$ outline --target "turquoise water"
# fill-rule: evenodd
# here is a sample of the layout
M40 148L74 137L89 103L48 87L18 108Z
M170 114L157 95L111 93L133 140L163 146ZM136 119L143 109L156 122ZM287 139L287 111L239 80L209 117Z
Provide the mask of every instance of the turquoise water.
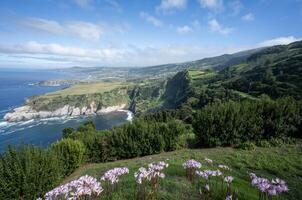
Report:
M61 131L66 127L76 127L80 124L88 120L92 120L96 125L97 129L101 130L110 128L114 125L118 125L126 122L130 114L126 112L115 112L99 116L81 117L73 118L67 117L25 121L25 122L10 123L3 121L3 116L8 112L14 108L22 105L27 97L54 91L61 89L62 86L51 87L35 85L34 83L45 80L65 78L73 79L74 78L72 74L61 73L52 71L42 70L31 70L9 69L0 69L0 153L5 149L7 145L16 145L22 143L35 144L44 147L61 138Z

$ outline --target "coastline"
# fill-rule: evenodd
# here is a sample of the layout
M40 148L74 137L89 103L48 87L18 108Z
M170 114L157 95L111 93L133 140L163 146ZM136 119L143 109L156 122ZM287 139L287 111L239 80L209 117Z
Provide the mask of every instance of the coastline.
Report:
M44 119L58 117L76 117L83 116L100 115L118 111L119 112L126 112L127 114L127 121L131 121L133 117L133 113L129 110L127 110L126 105L127 104L114 105L116 106L101 107L99 110L96 106L94 102L93 102L87 107L77 107L66 105L54 111L37 111L35 110L31 107L27 105L15 108L12 112L9 112L4 115L3 119L7 122L24 122L37 119Z

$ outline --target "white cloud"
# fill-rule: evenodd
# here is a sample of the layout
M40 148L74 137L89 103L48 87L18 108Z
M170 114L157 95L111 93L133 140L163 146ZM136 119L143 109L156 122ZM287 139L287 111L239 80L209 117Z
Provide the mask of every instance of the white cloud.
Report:
M187 4L187 0L161 0L161 4L156 8L158 11L168 12L174 9L183 9L185 8Z
M70 35L78 37L86 40L90 40L95 41L100 39L104 32L103 27L100 26L100 25L88 22L80 21L72 21L61 23L55 21L39 18L27 18L23 20L22 19L21 24L27 27L38 30L47 32L49 33Z
M278 45L286 45L291 43L294 42L301 40L302 40L302 38L297 38L293 36L289 36L285 37L280 37L269 40L264 41L256 45L258 47L262 47Z
M228 27L224 27L215 19L213 19L208 22L210 28L213 32L217 32L221 34L226 35L230 34L233 30L233 29Z
M140 12L140 17L145 20L149 23L150 23L155 26L157 27L161 27L163 26L163 22L155 17L145 12Z
M93 0L74 0L75 3L82 8L92 8L92 4Z
M88 40L95 40L93 41L99 40L101 36L103 33L103 29L98 25L92 23L80 21L76 21L72 22L69 22L65 24L66 29L67 27L67 32L68 32L81 38Z
M36 29L43 31L52 33L56 33L56 34L64 32L64 28L58 22L50 20L39 18L33 18L29 17L31 18L26 18L26 19L21 21L21 25L22 23L23 25L31 28Z
M293 36L286 37L281 37L261 42L257 44L253 44L245 46L239 45L234 46L234 45L225 46L193 44L177 44L161 46L147 46L143 47L133 46L126 46L103 48L83 48L72 46L67 46L55 43L45 44L33 41L26 43L11 45L0 44L0 65L4 67L6 63L12 66L20 65L20 67L25 66L45 67L88 66L144 66L191 61L208 57L216 56L228 53L233 53L244 50L281 44L287 44L298 40L302 40L302 38L297 38Z
M223 8L223 0L198 0L199 4L200 2L201 7L206 8L213 10L219 10Z
M123 10L120 4L115 0L105 0L108 4L112 6L117 12L121 13Z
M33 60L37 65L42 65L44 66L52 61L56 67L69 66L75 65L88 66L102 65L111 66L146 66L187 61L199 59L205 57L213 56L234 51L234 49L222 47L197 45L198 44L178 44L163 46L159 46L155 47L151 46L141 47L133 46L110 48L100 48L92 49L82 48L53 43L48 44L44 44L33 41L24 44L8 45L0 45L0 55L1 65L7 61L2 59L3 55L12 57L20 57L14 63L18 62L24 66L32 64ZM12 58L10 62L14 62ZM57 66L60 64L61 62L61 66Z
M192 32L193 30L190 26L186 25L185 26L177 27L177 32L181 34L184 34Z
M108 48L94 49L89 49L70 46L66 46L59 44L55 43L45 44L39 43L35 41L31 41L24 44L10 45L1 45L0 48L0 52L4 53L17 54L33 54L31 55L40 54L60 56L64 56L77 58L79 57L82 59L97 59L109 61L110 60L118 59L123 54L123 50L121 49Z
M246 21L250 22L248 21L253 21L255 18L253 14L251 13L249 13L247 14L243 16L242 15L242 20Z
M231 10L232 10L232 15L236 16L237 15L240 13L243 7L243 5L240 0L232 0L234 1L230 1L228 5Z

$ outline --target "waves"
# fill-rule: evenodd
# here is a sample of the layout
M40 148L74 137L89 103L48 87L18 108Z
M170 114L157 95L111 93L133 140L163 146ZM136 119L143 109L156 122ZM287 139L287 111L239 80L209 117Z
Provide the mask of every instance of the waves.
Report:
M121 110L123 109L117 111L122 112L126 112L127 113L127 117L126 120L131 122L133 119L134 114L130 111L128 110Z
M66 116L62 117L56 117L41 119L34 119L26 121L16 122L6 122L4 121L0 122L0 135L5 135L13 133L22 131L26 129L30 129L37 126L44 125L64 124L71 120L81 120L74 117L69 117Z
M47 126L51 127L56 126L61 126L65 124L67 125L65 126L69 126L70 124L69 121L73 124L79 124L84 121L88 119L86 118L92 117L87 115L88 116L70 116L54 117L42 119L34 119L26 121L16 122L12 122L0 121L0 135L6 135L17 132L23 132L28 131L36 126L38 130L42 127ZM127 115L126 120L130 122L133 120L134 115L131 111L127 110L122 110L116 110L119 112L125 112Z

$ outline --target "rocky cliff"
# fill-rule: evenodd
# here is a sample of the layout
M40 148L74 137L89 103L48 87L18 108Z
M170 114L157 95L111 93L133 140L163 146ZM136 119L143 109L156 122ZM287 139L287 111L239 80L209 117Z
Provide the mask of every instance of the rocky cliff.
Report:
M102 114L119 110L127 108L127 104L122 104L114 106L104 107L98 108L95 102L91 102L89 106L79 107L72 106L68 105L66 105L53 111L38 111L33 108L32 107L27 105L14 109L13 112L7 113L4 117L5 120L11 122L24 121L34 119L38 119L54 117L69 116L91 115L96 114Z

